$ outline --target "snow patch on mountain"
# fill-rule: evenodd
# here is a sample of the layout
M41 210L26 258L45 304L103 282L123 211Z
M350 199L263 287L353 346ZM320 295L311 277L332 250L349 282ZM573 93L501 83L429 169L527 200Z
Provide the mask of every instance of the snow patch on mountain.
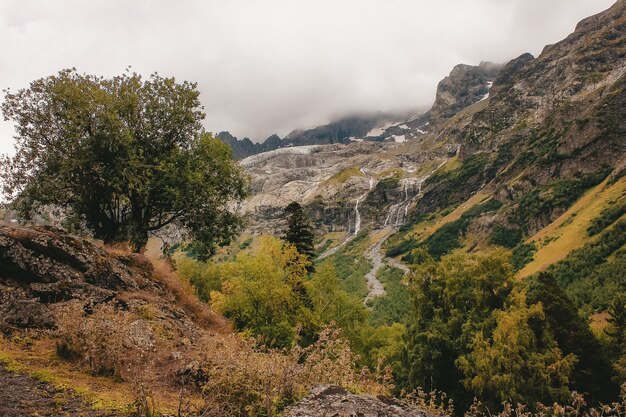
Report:
M387 129L388 129L398 122L392 121L392 122L388 122L381 126L371 129L366 135L366 137L377 137L383 135Z
M308 145L304 146L290 147L276 149L271 151L265 152L250 156L240 161L240 165L245 168L247 168L268 160L276 156L281 155L289 154L296 155L308 155L312 153L316 150L322 147L322 145Z

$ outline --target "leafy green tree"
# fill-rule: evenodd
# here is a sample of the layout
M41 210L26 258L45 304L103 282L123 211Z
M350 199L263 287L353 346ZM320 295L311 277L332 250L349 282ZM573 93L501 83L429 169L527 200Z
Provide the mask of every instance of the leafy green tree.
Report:
M609 315L607 328L605 330L611 341L612 354L613 358L612 366L615 374L612 380L618 384L622 384L626 383L626 293L622 292L615 298L608 311Z
M549 272L542 272L527 280L527 300L529 304L541 303L545 319L560 349L565 355L572 354L578 358L571 377L572 384L578 392L584 393L586 398L593 402L603 401L607 403L616 398L619 392L619 387L607 378L611 371L610 363L602 346L596 339L592 333L587 322L580 317L574 304L557 283L553 274Z
M292 202L284 209L287 216L287 226L283 238L294 245L298 251L300 253L306 256L309 261L312 261L314 254L314 232L312 227L310 221L305 214L300 204L296 202ZM312 266L309 266L309 270L312 271Z
M398 380L401 388L411 390L420 387L428 390L437 389L448 393L462 409L470 404L473 396L459 383L464 377L455 360L467 352L476 334L482 331L490 332L495 326L492 310L502 309L513 284L512 266L508 263L506 251L499 251L482 255L453 254L444 257L437 263L426 252L415 253L414 259L422 259L421 264L415 266L409 278L412 295L412 312L409 316L404 350L402 354L402 365Z
M308 300L302 293L307 275L306 267L308 263L304 255L298 253L294 246L272 237L264 236L260 240L254 251L250 253L243 252L238 255L235 261L227 262L220 265L220 274L223 278L221 293L211 293L212 306L234 322L235 328L261 338L268 346L279 347L287 347L294 344L299 328L306 338L315 333L313 326L313 318Z
M177 83L174 78L164 78L156 74L145 80L135 72L109 78L80 74L72 68L51 76L32 81L30 87L14 93L7 91L2 108L5 119L14 121L17 129L16 153L13 158L3 157L0 172L5 194L26 220L41 206L51 206L63 209L68 219L85 226L98 238L108 243L130 241L136 251L144 246L150 233L171 224L179 226L197 245L196 249L201 256L209 256L218 244L225 243L236 233L240 219L227 209L227 204L245 196L246 181L241 171L232 161L229 148L203 131L201 121L204 117L195 83Z
M334 267L332 263L324 263L317 270L313 276L306 284L307 292L312 302L312 305L315 316L321 325L327 324L333 321L338 325L349 340L354 341L360 336L359 333L367 318L367 310L361 301L355 297L350 296L346 291L341 289Z
M506 310L495 310L493 315L497 324L490 337L483 331L477 332L471 343L471 351L463 355L456 362L465 375L463 384L483 401L487 401L493 406L504 402L532 404L537 402L548 403L560 400L567 400L570 393L568 387L576 359L574 354L563 355L549 331L541 303L526 305L526 297L524 291L517 291L512 294L510 304Z

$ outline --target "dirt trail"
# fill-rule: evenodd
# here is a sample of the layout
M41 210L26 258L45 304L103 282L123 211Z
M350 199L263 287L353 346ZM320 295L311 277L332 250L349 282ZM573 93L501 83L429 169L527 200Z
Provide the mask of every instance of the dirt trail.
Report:
M0 364L0 417L35 416L71 416L94 417L114 416L101 411L96 411L90 408L85 402L70 391L56 388L50 384L36 380L26 375L6 371L4 365Z
M409 268L404 264L392 258L388 258L382 251L382 246L384 243L396 230L392 227L383 228L384 234L379 241L368 249L366 256L372 263L372 268L365 276L368 288L368 293L364 300L365 305L370 300L374 298L385 294L384 286L377 277L377 274L381 267L386 263L393 267L400 269L406 274L409 272Z
M372 268L365 276L368 288L368 293L364 300L365 304L371 299L385 294L384 286L377 277L377 272L383 265L383 257L381 251L381 247L386 239L386 236L370 248L366 255L368 259L372 262Z

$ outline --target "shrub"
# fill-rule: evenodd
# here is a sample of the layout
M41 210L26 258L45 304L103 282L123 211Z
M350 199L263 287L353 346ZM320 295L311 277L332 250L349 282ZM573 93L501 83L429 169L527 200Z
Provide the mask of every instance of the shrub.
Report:
M388 257L394 257L406 253L419 246L419 242L412 238L407 240L403 240L392 246L385 252Z
M459 219L444 225L427 238L424 243L430 255L437 259L457 248L463 247L460 239L461 235L466 232L472 220L484 213L496 210L501 207L502 203L496 200L488 200L487 202L473 206L462 214Z
M520 243L523 236L521 229L514 229L505 227L500 225L496 225L492 231L489 239L489 243L496 245L502 246L508 248L513 248Z
M620 203L622 204L617 204L607 207L601 212L600 216L592 220L592 222L587 231L588 236L593 236L601 232L608 226L612 224L623 215L626 211L626 203Z
M617 295L625 291L624 270L626 266L626 251L621 249L626 243L626 220L620 220L609 229L604 231L597 240L586 244L581 248L574 250L564 259L548 268L549 272L553 273L557 282L576 305L586 313L599 312L606 310Z
M372 374L366 369L357 369L354 365L358 357L352 353L347 341L340 337L340 330L331 324L320 331L317 342L305 348L296 346L286 351L269 350L259 346L250 341L242 343L230 339L230 345L208 346L208 352L212 352L202 366L207 378L202 390L205 398L204 415L220 416L243 415L266 416L275 415L288 405L303 397L313 386L321 384L335 384L355 390L375 394L388 393L390 376L385 370Z
M604 169L598 173L582 174L573 179L559 179L545 186L535 189L521 197L518 201L518 205L513 215L510 220L519 225L523 230L528 231L530 224L546 224L550 223L555 213L559 214L568 208L590 188L596 185L606 178L610 171Z
M534 242L528 243L520 243L512 250L511 263L513 266L515 271L519 271L527 264L532 261L537 248Z
M58 314L58 327L57 331L58 339L56 348L59 356L68 359L77 360L95 375L110 376L120 379L133 379L134 372L130 370L142 362L142 347L128 342L127 337L132 318L129 313L117 311L112 307L107 305L101 305L96 307L91 315L85 317L81 306L74 302L65 308Z

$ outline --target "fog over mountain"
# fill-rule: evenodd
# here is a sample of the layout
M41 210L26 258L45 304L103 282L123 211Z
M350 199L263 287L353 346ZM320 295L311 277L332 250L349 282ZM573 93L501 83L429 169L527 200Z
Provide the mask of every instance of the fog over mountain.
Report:
M236 136L262 140L272 133L285 135L293 129L311 127L351 113L425 108L432 104L437 83L457 63L477 64L482 60L504 62L525 52L538 54L545 44L556 42L572 31L577 21L611 6L612 0L475 0L427 1L397 0L291 1L287 0L249 1L89 1L35 1L3 0L0 4L0 45L3 55L0 65L0 87L15 90L27 86L30 81L72 66L83 72L109 76L121 73L128 66L145 75L157 70L160 74L198 82L207 115L205 125L209 131L228 130ZM0 153L12 152L13 130L8 122L0 123Z

